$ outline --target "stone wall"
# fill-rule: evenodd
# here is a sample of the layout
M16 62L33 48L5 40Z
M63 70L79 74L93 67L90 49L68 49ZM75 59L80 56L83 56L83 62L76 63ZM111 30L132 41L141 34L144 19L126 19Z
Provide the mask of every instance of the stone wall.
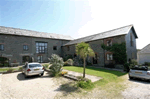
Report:
M28 56L33 57L35 62L37 62L37 57L40 55L44 56L43 57L43 62L48 62L48 58L53 54L57 54L61 56L62 56L62 48L61 46L66 43L70 41L64 40L53 39L45 38L29 37L23 36L7 35L0 35L0 44L4 44L4 51L0 51L0 57L4 57L8 58L10 63L14 62L15 61L20 62L18 63L22 64L22 57L24 56ZM38 41L43 42L47 42L48 46L48 48L47 53L43 54L40 54L36 53L36 42ZM29 49L30 50L24 51L23 49L23 45L28 45ZM53 50L53 46L57 46L57 50Z

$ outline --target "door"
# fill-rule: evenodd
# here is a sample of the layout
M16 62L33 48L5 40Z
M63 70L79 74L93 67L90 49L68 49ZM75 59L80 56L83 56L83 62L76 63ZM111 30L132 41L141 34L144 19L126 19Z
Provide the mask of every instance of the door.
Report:
M38 62L41 63L43 62L43 56L38 56Z
M31 62L30 59L31 61L30 56L24 56L23 55L22 60L23 65L25 62Z
M9 66L9 62L8 58L2 57L0 57L0 67L8 67Z

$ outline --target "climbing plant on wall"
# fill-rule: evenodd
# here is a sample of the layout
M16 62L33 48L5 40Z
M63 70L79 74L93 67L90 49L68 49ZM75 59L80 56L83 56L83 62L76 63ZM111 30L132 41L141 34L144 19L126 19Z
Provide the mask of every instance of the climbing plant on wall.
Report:
M114 59L116 63L121 64L125 64L127 61L126 46L126 45L124 42L120 44L116 43L111 46L107 46L103 44L101 44L101 47L105 50L109 51L113 53L113 59Z

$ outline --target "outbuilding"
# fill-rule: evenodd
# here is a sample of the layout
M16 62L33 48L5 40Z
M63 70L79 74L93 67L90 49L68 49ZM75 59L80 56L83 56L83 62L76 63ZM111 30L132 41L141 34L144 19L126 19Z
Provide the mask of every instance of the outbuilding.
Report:
M150 44L149 44L142 49L140 50L142 51L138 51L137 56L137 60L139 64L144 64L146 62L150 62Z

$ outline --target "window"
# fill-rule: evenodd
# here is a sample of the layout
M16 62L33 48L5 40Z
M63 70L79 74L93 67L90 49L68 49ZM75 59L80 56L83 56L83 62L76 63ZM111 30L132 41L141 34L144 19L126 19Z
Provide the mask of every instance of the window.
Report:
M107 42L107 46L112 46L112 44L111 40L108 40Z
M113 54L107 54L107 60L113 60Z
M43 67L39 64L31 64L30 63L29 68L41 67Z
M96 53L94 58L93 56L93 64L97 64L98 63L97 60L98 56L97 58L97 54Z
M132 35L132 33L130 33L130 40L131 46L133 46Z
M78 56L77 55L75 52L74 57L74 58Z
M0 44L0 50L3 51L4 49L4 45L2 44Z
M57 46L53 46L53 50L57 50Z
M47 53L47 43L43 42L36 42L36 53Z
M28 48L29 50L28 45L23 45L23 50L28 50Z
M67 46L67 51L71 50L70 49L70 46Z

